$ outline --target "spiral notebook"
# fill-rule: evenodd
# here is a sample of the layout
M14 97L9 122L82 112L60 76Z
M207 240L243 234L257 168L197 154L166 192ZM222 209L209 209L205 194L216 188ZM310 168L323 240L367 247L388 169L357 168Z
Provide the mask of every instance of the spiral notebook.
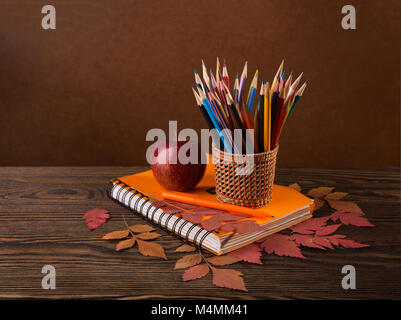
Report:
M151 203L162 199L161 194L165 189L156 182L151 170L115 179L110 182L107 187L107 193L110 198L184 241L218 255L224 254L242 247L269 235L290 227L311 217L314 206L313 200L291 188L274 184L272 201L266 206L255 210L266 213L266 218L243 218L256 221L265 230L241 234L231 232L211 231L204 230L201 225L185 220L178 214L164 212L162 207L155 206ZM206 199L218 201L215 195L210 191L214 186L214 178L213 167L210 163L206 169L205 175L196 188L188 192Z

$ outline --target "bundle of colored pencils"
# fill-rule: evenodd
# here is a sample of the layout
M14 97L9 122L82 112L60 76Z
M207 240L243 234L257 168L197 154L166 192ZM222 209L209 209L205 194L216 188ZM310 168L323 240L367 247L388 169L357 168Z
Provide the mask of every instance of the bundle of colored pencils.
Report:
M216 129L222 142L221 149L227 152L242 153L250 152L245 146L247 129L253 130L252 148L254 153L272 151L277 145L286 120L302 96L308 82L299 87L302 73L293 81L292 71L285 80L284 59L280 65L276 74L270 84L262 79L260 87L259 96L256 100L259 74L257 69L250 84L246 99L244 95L247 76L247 61L240 78L237 73L231 92L229 77L225 60L222 67L218 57L215 76L211 69L209 74L202 59L202 80L195 68L195 83L197 90L192 88L197 103L210 129ZM241 129L242 135L241 145L235 138L233 129Z

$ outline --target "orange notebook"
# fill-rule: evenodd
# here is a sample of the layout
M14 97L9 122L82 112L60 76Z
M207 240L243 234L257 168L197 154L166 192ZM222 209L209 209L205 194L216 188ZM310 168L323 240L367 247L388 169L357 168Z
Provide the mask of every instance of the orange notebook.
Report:
M255 210L266 214L265 218L243 218L256 221L265 230L241 234L232 234L232 232L214 231L210 232L204 229L200 225L192 223L182 218L177 214L164 212L162 208L151 205L157 199L162 199L161 194L165 189L156 182L151 170L112 180L107 187L108 196L122 205L138 213L153 223L190 243L219 255L232 251L249 244L268 235L272 234L312 217L314 205L313 200L291 188L274 184L272 201L266 206ZM208 164L205 175L197 187L189 192L205 199L217 201L216 196L208 191L215 186L213 164ZM209 219L208 215L202 219Z

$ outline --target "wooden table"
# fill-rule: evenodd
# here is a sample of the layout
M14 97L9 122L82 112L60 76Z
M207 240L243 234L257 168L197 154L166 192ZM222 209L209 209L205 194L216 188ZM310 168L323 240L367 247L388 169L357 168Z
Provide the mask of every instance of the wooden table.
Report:
M350 199L356 201L376 227L372 228L342 227L341 232L360 242L372 244L370 248L329 250L303 249L306 260L263 254L263 265L240 263L235 265L235 269L243 272L248 293L213 287L210 275L203 279L185 283L181 281L182 271L173 270L175 261L183 255L174 252L180 241L165 233L157 241L165 247L168 260L139 256L136 248L123 252L115 252L114 243L100 239L104 234L123 227L123 215L132 223L144 223L141 219L107 198L105 191L106 182L112 178L138 172L146 168L96 167L64 167L4 168L0 170L0 298L107 298L130 299L159 298L203 298L222 299L229 298L246 299L275 298L279 299L298 298L348 299L359 298L401 298L400 229L400 177L398 168L368 170L278 169L276 182L285 185L297 182L306 190L318 186L334 186L336 190L350 193ZM85 211L96 207L110 210L112 218L108 222L91 233L82 217ZM356 268L357 290L343 290L341 286L341 267L350 263ZM42 276L41 269L46 263L56 267L56 290L44 290L41 286ZM318 215L328 214L330 210L327 206L318 211Z

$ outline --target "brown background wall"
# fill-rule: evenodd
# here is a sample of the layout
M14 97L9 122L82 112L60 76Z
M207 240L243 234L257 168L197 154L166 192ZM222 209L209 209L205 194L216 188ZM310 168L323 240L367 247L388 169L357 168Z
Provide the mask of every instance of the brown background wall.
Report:
M399 166L400 156L400 1L320 1L316 0L192 1L142 1L101 0L27 1L1 0L0 5L0 165L133 165L145 163L146 131L154 127L167 128L168 120L178 120L180 128L191 127L197 129L203 127L191 90L193 83L193 67L200 68L201 57L210 66L215 66L216 55L226 58L231 76L241 70L245 60L249 61L250 75L257 67L265 77L271 80L282 58L286 58L286 70L293 69L297 74L302 71L310 82L304 97L291 116L281 139L279 166ZM46 4L54 4L57 11L57 30L41 30L41 7ZM356 8L357 30L344 31L341 27L341 6L352 3Z

